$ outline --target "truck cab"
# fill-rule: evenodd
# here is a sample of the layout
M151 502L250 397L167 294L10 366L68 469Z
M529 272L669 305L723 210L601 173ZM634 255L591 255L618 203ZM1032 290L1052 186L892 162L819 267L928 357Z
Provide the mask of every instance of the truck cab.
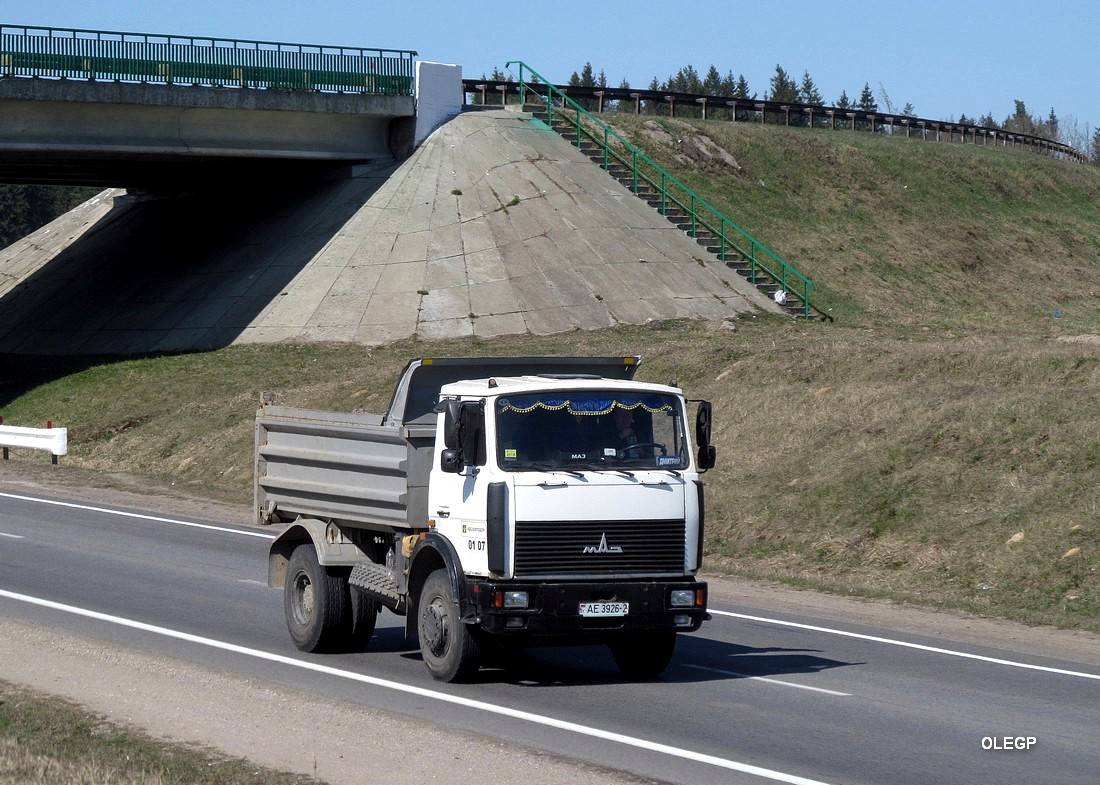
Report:
M699 518L702 487L690 452L684 399L673 387L578 378L508 377L456 383L441 389L437 460L428 492L430 520L436 530L457 546L467 577L574 584L573 595L589 591L570 626L586 618L629 616L629 602L624 596L613 600L603 584L609 578L627 581L678 578L696 573L700 560ZM524 614L507 620L515 630L539 626L537 608L529 606ZM690 603L676 626L695 630L703 616ZM617 626L631 626L625 617Z

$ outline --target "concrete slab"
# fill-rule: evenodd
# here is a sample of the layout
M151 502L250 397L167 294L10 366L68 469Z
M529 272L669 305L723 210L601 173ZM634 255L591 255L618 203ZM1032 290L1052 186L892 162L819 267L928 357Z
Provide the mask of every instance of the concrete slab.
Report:
M469 290L465 285L456 287L433 290L421 298L421 307L419 313L418 324L423 324L427 322L454 319L468 319L471 312Z
M378 292L372 295L360 321L360 325L397 325L408 326L408 332L402 334L402 338L414 333L420 307L424 296L418 293L403 291L390 293Z
M211 195L206 199L140 199L109 191L0 253L0 352L140 352L286 340L348 341L371 346L416 335L422 338L488 336L528 331L543 334L668 318L720 318L759 308L778 311L774 304L713 258L700 265L707 252L538 121L515 111L482 111L463 114L440 127L405 162L359 170L359 177L289 188L283 193ZM66 314L51 325L41 314Z
M479 316L472 321L473 333L476 337L484 338L523 333L527 331L527 325L522 315L517 313Z

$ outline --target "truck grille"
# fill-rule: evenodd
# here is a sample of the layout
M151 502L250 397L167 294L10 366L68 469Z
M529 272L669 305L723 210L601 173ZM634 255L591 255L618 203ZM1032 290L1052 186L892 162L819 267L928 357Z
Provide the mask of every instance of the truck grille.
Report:
M685 521L681 519L639 521L520 521L516 523L515 554L515 577L522 578L557 576L598 577L627 575L642 576L683 574L685 557Z

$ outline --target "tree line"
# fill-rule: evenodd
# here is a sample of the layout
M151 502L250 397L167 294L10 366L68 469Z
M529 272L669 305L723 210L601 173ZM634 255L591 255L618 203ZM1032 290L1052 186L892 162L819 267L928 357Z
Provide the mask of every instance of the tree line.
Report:
M857 96L850 96L845 89L833 102L827 102L807 69L799 80L778 64L763 96L752 90L743 73L734 78L732 71L723 74L712 64L703 76L691 65L686 65L662 81L655 75L645 89L727 99L762 100L810 106L828 106L843 110L873 113L881 112L902 117L916 117L916 109L910 102L898 108L881 85L877 94L866 81ZM979 117L960 116L957 120L949 117L948 122L1034 136L1069 145L1084 152L1093 165L1100 165L1100 129L1082 131L1075 121L1061 122L1052 107L1046 117L1032 114L1023 101L1016 99L1013 113L999 121L989 112ZM603 69L596 73L591 63L587 61L580 70L572 73L567 85L576 87L605 88L611 87ZM643 101L640 107L643 114L658 114L669 109L658 101ZM626 106L621 102L606 102L603 111L634 111L633 105ZM679 116L699 116L702 110L697 107L677 106ZM487 78L496 81L511 81L511 77L498 68ZM804 116L791 116L791 125L806 125L810 121ZM586 109L595 109L595 103L587 98L579 101ZM632 86L624 78L617 87L628 91Z

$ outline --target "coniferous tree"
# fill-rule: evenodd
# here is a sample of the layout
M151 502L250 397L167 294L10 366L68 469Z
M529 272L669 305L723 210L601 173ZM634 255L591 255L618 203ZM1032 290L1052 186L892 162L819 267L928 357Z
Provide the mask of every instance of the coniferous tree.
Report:
M682 87L680 92L683 92L698 95L704 93L703 84L696 70L690 65L688 65L678 73Z
M755 99L755 94L750 94L750 89L747 81L744 75L740 74L735 82L731 97L740 101L749 101ZM741 109L742 116L746 115L747 110Z
M702 84L703 94L716 97L722 95L722 77L715 66L711 65Z
M863 112L874 113L878 112L878 106L873 93L868 83L865 83L858 102L856 108ZM866 129L871 127L871 121L862 120L857 122L857 127Z
M804 73L801 85L799 89L799 101L804 104L815 107L824 105L824 100L807 69ZM812 115L800 117L799 125L808 125L812 122L817 122Z
M799 94L800 102L812 106L820 106L824 105L824 100L807 69L804 73L801 85L799 89Z
M643 114L658 114L661 103L647 98L643 103ZM649 85L648 90L654 92L662 90L662 85L655 75Z
M1006 119L1003 124L1004 130L1013 133L1032 135L1036 134L1036 121L1030 116L1024 102L1018 99L1014 101L1015 106L1015 110L1014 114Z
M596 86L596 81L591 63L586 61L579 75L575 70L572 74L568 82L568 86L573 87L582 87L591 88ZM588 111L596 111L598 102L595 99L582 97L575 95L571 97L583 108Z
M769 101L786 104L799 103L798 83L778 64L771 80L771 89L767 97ZM800 112L792 118L793 124L802 124L804 120ZM770 121L777 123L785 123L787 119L777 116L773 116Z
M868 83L866 82L862 91L857 105L860 110L868 112L878 112L878 106L873 93Z
M692 65L687 65L680 70L666 82L665 89L672 93L680 93L698 95L703 92L702 82ZM676 108L677 115L682 115L696 116L699 114L698 109L691 105L686 105L679 101Z
M614 102L612 108L605 109L605 111L632 113L636 110L633 99L626 99L624 100L618 100ZM623 79L618 86L617 89L624 91L629 91L631 87L628 80Z
M64 213L95 195L99 189L84 187L77 188L30 185L0 185L0 248L4 248L38 229Z
M722 80L719 90L719 95L728 98L732 98L736 95L737 83L733 76L732 71L728 71L726 76Z
M771 80L771 89L766 99L775 102L786 102L797 103L799 99L799 93L798 84L787 73L781 66L777 64L775 72Z

